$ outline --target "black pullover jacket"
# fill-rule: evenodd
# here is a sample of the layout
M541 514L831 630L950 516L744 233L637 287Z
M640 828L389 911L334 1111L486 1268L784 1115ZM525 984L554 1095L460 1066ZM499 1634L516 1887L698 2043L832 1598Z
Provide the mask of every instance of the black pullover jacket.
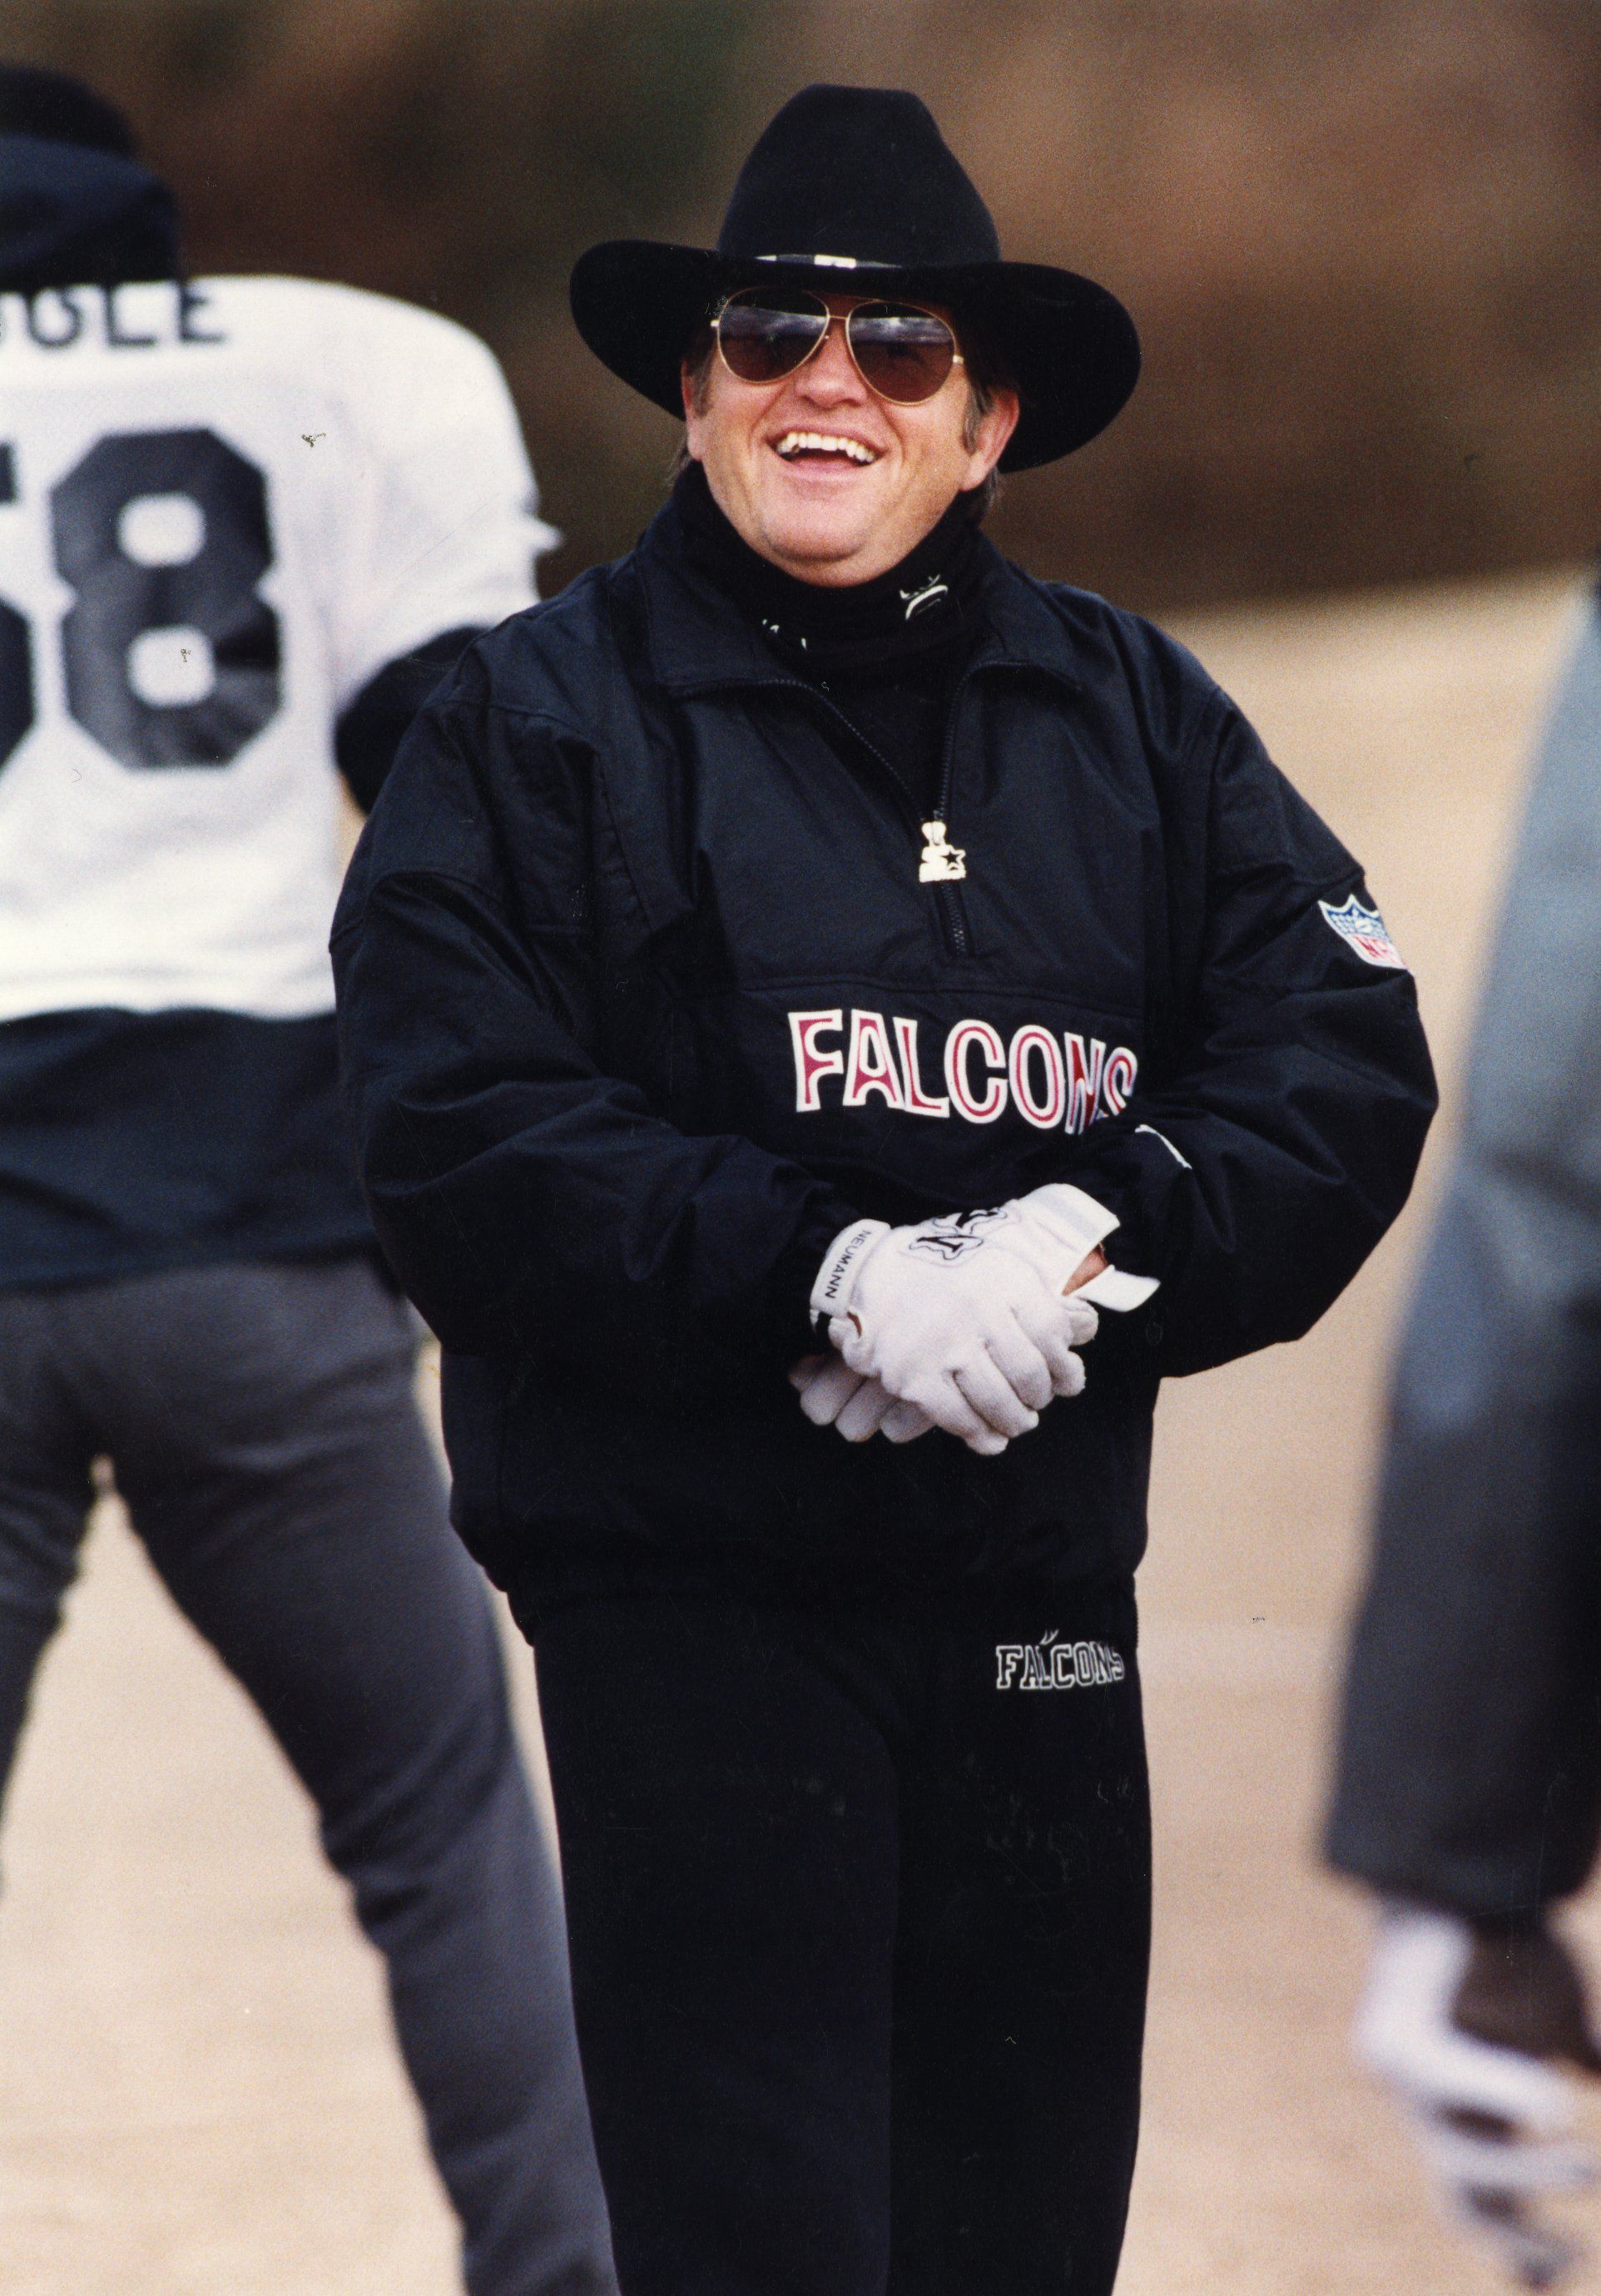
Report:
M1347 1283L1405 1201L1435 1097L1414 995L1349 855L1277 772L1237 709L1176 642L1092 595L1030 579L983 544L983 630L953 692L937 809L965 876L920 882L929 836L901 780L748 616L688 562L670 502L633 553L475 644L409 733L354 859L333 937L348 1100L371 1210L399 1277L445 1344L445 1407L458 1529L525 1618L575 1590L703 1580L955 1589L975 1576L1047 1583L1130 1570L1141 1553L1157 1382L1304 1332ZM1085 1392L990 1460L937 1431L910 1446L853 1445L806 1422L783 1373L809 1345L807 1294L827 1243L859 1213L895 1221L1000 1201L1054 1179L1072 1182L1117 1213L1113 1263L1162 1279L1148 1308L1102 1320Z

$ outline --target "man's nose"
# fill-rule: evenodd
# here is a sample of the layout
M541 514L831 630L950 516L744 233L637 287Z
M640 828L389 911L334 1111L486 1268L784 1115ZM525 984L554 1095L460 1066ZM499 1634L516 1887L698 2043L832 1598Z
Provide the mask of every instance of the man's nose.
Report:
M847 400L861 400L866 390L849 352L845 338L845 319L836 316L823 346L805 365L798 379L808 396L822 404L836 406Z

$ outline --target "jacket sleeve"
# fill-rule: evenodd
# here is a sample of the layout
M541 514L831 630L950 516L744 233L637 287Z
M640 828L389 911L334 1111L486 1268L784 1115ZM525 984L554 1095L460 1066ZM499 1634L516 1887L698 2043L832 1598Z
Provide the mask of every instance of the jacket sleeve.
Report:
M1596 1538L1596 1493L1601 1476L1601 627L1591 618L1539 764L1474 1041L1464 1131L1400 1357L1377 1513L1375 1549L1352 1641L1328 1843L1332 1861L1377 1887L1427 1898L1474 1916L1525 1914L1580 1886L1593 1863L1601 1826L1601 1556Z
M1191 818L1178 830L1185 882L1173 901L1175 1018L1150 1086L1083 1136L1072 1179L1118 1214L1121 1227L1109 1248L1119 1265L1161 1279L1146 1327L1163 1374L1191 1373L1305 1332L1338 1294L1397 1214L1410 1187L1436 1095L1412 981L1375 919L1364 948L1348 936L1369 905L1358 865L1278 773L1239 711L1213 687L1180 773ZM1344 910L1347 932L1330 916Z
M379 669L337 719L334 731L335 760L351 796L364 814L370 812L409 724L423 702L480 631L470 627L444 632Z
M595 840L605 833L594 797L595 757L574 731L494 703L477 648L409 732L359 843L337 915L333 938L343 1076L360 1173L380 1240L404 1286L447 1347L464 1352L530 1351L565 1361L613 1389L652 1396L771 1373L806 1349L809 1288L827 1245L854 1211L802 1168L735 1136L685 1135L654 1111L639 1088L606 1072L591 876Z

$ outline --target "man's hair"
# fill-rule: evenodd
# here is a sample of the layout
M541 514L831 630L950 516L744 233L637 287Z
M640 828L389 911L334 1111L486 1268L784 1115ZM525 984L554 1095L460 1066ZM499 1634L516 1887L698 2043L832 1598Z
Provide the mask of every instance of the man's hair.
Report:
M984 348L963 332L968 397L964 421L964 440L970 451L977 445L979 425L993 406L996 389L1005 385L1005 379ZM683 363L687 374L691 404L697 414L704 410L716 349L715 338L710 324L699 327L686 351ZM1001 486L998 471L992 471L971 496L973 522L980 525L989 513ZM669 469L669 481L673 484L691 463L686 441L680 441Z
M82 146L128 160L136 156L136 142L129 121L119 110L77 78L45 68L0 63L0 132Z

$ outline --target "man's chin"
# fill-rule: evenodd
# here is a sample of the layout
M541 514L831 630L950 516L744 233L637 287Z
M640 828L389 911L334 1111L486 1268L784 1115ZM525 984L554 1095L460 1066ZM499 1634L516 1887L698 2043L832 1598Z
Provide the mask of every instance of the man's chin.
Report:
M799 578L825 585L846 583L861 578L852 570L856 562L866 553L876 523L852 505L850 515L814 513L801 517L791 516L771 521L766 532L767 554Z

